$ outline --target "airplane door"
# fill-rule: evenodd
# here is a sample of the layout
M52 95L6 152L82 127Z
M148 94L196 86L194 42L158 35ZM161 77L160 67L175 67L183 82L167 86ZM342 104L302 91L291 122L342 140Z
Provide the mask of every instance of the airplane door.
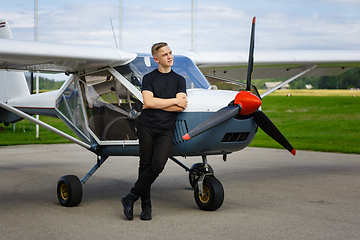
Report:
M142 109L142 103L138 98L138 93L134 94L133 95L134 89L131 91L126 87L127 83L123 84L124 81L128 81L121 75L115 77L107 70L90 75L81 76L78 80L83 98L85 117L88 131L92 138L101 145L112 145L116 144L127 145L131 145L138 144L137 129L137 119L141 113ZM129 83L133 88L141 94L134 86ZM122 78L123 83L117 78Z

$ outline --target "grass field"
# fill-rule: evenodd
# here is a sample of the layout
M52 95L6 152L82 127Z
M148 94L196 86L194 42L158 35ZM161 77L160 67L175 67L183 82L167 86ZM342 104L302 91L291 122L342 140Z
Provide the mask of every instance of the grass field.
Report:
M346 96L308 96L292 94L291 98L284 95L270 95L263 99L262 109L291 143L296 149L332 152L355 153L360 154L360 97ZM274 146L274 141L263 132L260 129L254 140L250 146L262 147L281 148L281 145Z
M324 89L318 90L317 89L311 90L300 89L296 90L291 89L287 90L279 90L274 92L267 96L286 96L289 94L292 96L320 96L324 97L333 96L345 96L360 97L360 91L344 90L331 90L333 89L325 90ZM259 90L260 94L266 91L264 90Z
M0 125L0 146L18 145L31 144L43 144L66 143L71 143L67 140L54 133L51 132L41 127L39 129L39 139L36 139L36 125L31 123L27 120L21 120L15 124L11 124L6 127L4 125ZM50 125L72 136L76 136L60 119L48 117L40 116L40 120L45 122Z
M281 90L273 93L263 99L262 109L297 150L306 150L330 152L355 153L360 155L360 91L338 90ZM30 126L29 121L23 120L15 124L15 131L12 125L5 127L0 125L0 145L37 144L60 143L68 143L69 141L40 127L40 139L35 139L35 125ZM250 146L256 147L279 148L283 148L269 137L260 129L254 140ZM40 117L41 120L73 136L75 136L60 120L46 117Z

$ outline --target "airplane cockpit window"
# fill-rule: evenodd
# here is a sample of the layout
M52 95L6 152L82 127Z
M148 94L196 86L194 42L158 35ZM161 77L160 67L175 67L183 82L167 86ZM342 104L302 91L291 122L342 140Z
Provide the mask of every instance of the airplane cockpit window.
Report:
M119 140L137 140L136 129L136 118L140 115L142 108L142 103L114 77L108 72L106 71L93 76L84 76L79 79L80 84L84 98L85 107L88 120L88 126L100 141Z
M115 69L140 90L143 76L147 73L150 72L158 67L158 64L156 63L151 55L138 55L138 57L128 64L121 66L115 68ZM179 74L185 78L186 82L187 89L194 89L198 88L203 89L207 89L211 86L210 84L197 67L188 57L180 56L174 55L174 64L172 68L175 72Z
M86 139L89 137L86 126L86 123L82 106L81 101L79 97L79 91L78 86L73 78L70 83L61 94L56 101L55 107L59 114L59 117L68 122L69 125L76 130L76 132L81 139Z

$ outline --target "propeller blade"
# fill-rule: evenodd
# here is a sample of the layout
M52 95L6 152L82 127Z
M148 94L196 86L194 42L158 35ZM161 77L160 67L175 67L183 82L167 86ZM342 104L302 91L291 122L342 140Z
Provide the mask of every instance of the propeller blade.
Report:
M253 69L253 60L254 50L255 32L255 23L256 17L253 18L251 33L250 45L249 54L248 66L247 79L247 84L246 91L250 91L251 89L251 80Z
M240 91L235 97L233 104L225 107L219 110L212 115L188 133L182 137L184 140L188 140L226 121L234 117L238 114L243 115L248 115L254 113L261 105L262 101L255 95L250 92L244 91Z
M182 137L184 140L188 140L224 122L234 117L238 114L240 107L241 106L226 106L216 112L203 122Z
M278 129L266 115L266 114L259 110L257 110L253 113L253 117L257 125L266 133L272 138L285 148L295 156L296 152L296 151L293 147Z

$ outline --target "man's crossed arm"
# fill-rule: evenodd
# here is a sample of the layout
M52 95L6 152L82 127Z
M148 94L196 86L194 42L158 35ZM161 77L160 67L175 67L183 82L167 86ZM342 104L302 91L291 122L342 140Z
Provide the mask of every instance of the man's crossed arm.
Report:
M149 109L147 108L157 109L161 109L167 111L175 112L176 111L183 111L186 107L187 106L186 93L177 93L176 98L165 99L159 98L154 97L153 93L151 91L145 90L143 92L142 90L143 100L144 100L143 109Z

